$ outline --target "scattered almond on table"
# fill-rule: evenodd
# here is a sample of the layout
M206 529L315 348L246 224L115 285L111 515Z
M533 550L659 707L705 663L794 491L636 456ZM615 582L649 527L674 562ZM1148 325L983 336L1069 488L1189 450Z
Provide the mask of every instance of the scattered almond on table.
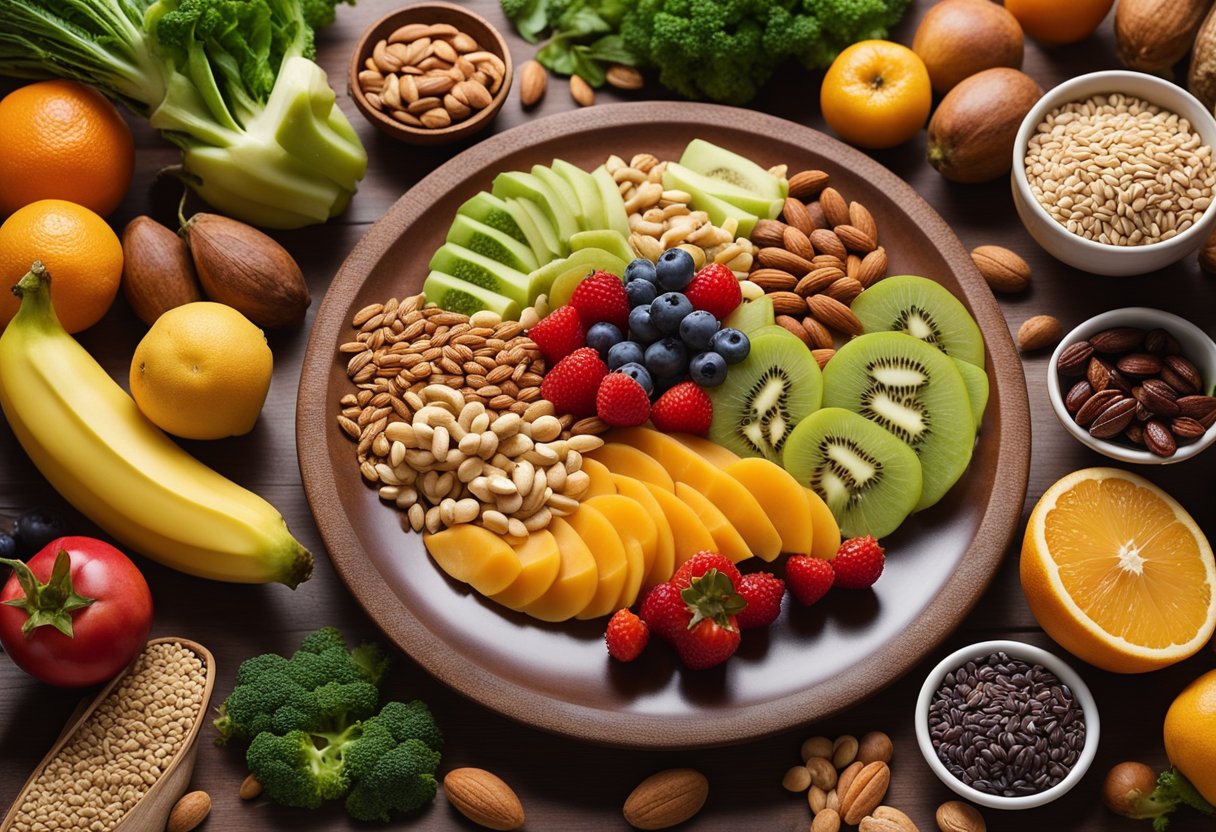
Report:
M986 824L983 817L976 808L962 801L949 801L939 806L936 812L936 821L940 832L986 832Z
M1037 315L1028 319L1020 326L1017 336L1018 349L1023 352L1032 352L1054 346L1063 337L1063 327L1057 319L1049 315Z
M194 791L186 794L177 801L170 814L166 826L166 832L190 832L201 824L210 813L212 802L208 793L204 791Z
M548 73L544 66L534 60L529 60L520 67L520 95L521 105L526 108L531 107L539 102L546 92L548 80Z
M578 105L584 107L593 105L595 101L595 91L587 81L580 76L576 75L571 75L569 83L571 96Z
M709 786L707 778L698 771L687 768L664 770L652 775L641 782L626 799L623 809L624 819L637 829L648 830L665 829L687 821L700 811L708 796Z
M810 832L838 832L842 825L857 826L864 832L917 832L917 828L903 812L882 804L890 782L889 762L893 754L893 745L888 735L880 731L870 731L859 739L853 735L842 735L834 740L824 736L809 737L800 747L804 765L788 768L782 780L783 788L794 793L805 792L812 817Z
M1031 271L1025 260L1009 249L993 245L983 245L972 250L971 257L981 275L994 292L1013 293L1023 291L1029 286Z
M443 779L444 791L449 802L463 815L477 825L502 832L518 829L524 825L525 815L523 807L516 793L500 778L488 771L478 768L466 767L452 770Z

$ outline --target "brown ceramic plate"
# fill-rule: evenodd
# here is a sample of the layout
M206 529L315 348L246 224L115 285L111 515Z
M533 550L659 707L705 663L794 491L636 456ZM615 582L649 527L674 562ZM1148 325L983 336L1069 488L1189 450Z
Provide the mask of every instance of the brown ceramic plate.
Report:
M811 129L750 111L695 104L641 103L601 106L545 119L502 133L460 154L411 189L373 226L344 263L321 305L308 347L299 392L297 431L300 464L308 499L334 564L357 599L390 638L437 678L487 707L543 729L606 744L642 747L692 747L737 742L803 724L847 707L893 682L956 628L990 582L1016 530L1026 490L1029 461L1029 409L1022 368L997 305L960 242L937 214L904 182L865 155ZM714 671L682 672L666 646L653 646L639 661L626 665L608 660L603 644L603 621L545 625L505 610L449 580L430 561L419 536L402 532L398 514L363 483L354 460L354 447L336 425L337 400L351 389L336 347L350 338L352 313L367 304L419 292L431 253L441 244L457 208L502 171L527 168L559 157L590 169L614 153L626 158L643 150L672 159L692 138L703 137L768 165L826 169L846 198L860 200L873 212L890 256L890 272L932 275L957 294L975 315L987 339L991 398L972 465L943 502L910 520L888 540L887 570L873 592L839 592L812 608L787 609L767 632L748 632L736 657Z

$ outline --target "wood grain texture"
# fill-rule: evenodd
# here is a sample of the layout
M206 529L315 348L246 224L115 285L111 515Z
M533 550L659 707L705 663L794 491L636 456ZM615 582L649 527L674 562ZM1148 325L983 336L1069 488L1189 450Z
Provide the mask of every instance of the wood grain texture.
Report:
M694 766L709 775L710 799L689 830L806 830L810 820L804 799L781 790L780 780L806 736L886 730L896 742L890 803L908 812L924 832L933 830L933 809L953 795L933 777L916 749L910 717L921 679L935 661L954 648L986 638L1012 637L1057 650L1035 625L1018 587L1016 543L992 586L958 631L904 678L873 698L829 720L727 750L642 752L602 748L525 729L450 692L402 655L389 676L386 692L396 697L422 697L433 706L449 738L443 767L480 766L499 774L519 793L531 830L627 830L619 811L626 795L645 776L664 767ZM270 335L277 367L263 419L249 436L218 443L186 443L199 458L278 505L293 530L319 557L314 578L293 593L283 588L224 585L193 579L140 559L158 606L153 635L182 634L209 646L218 660L217 702L229 693L238 661L266 650L289 651L312 628L332 623L355 637L376 637L376 629L351 598L325 557L300 484L294 435L296 386L316 303L303 328ZM871 155L908 182L949 222L967 248L988 243L1007 246L1025 257L1035 273L1028 293L1000 299L1010 332L1035 313L1052 313L1068 328L1101 311L1126 305L1155 305L1189 318L1212 333L1216 328L1212 281L1190 261L1146 277L1119 279L1087 275L1056 263L1032 242L1015 217L1007 181L967 187L949 184L924 162L924 133L906 146ZM1016 814L984 811L991 831L1034 829L1086 832L1143 828L1111 816L1100 804L1101 777L1112 763L1128 758L1164 765L1160 724L1171 699L1186 683L1216 663L1210 648L1186 663L1148 676L1118 676L1075 663L1098 699L1105 728L1098 760L1076 790L1050 807ZM338 98L370 150L370 172L347 214L324 227L274 235L299 259L317 300L359 238L408 188L460 149L407 147L372 130L342 91ZM67 721L82 692L47 688L21 673L5 657L0 664L0 806L5 808ZM193 782L216 801L207 828L229 832L360 829L336 807L312 813L280 809L260 800L244 805L236 795L245 771L240 752L213 747L204 731ZM1066 472L1107 461L1081 447L1059 427L1046 401L1046 354L1027 357L1024 363L1032 410L1033 461L1023 520L1043 490ZM118 229L140 212L170 223L181 188L156 172L177 160L177 152L135 120L137 180L111 220ZM1071 48L1047 50L1028 42L1024 70L1047 88L1082 72L1117 67L1109 20L1097 36ZM1191 462L1141 471L1180 500L1209 534L1216 533L1216 504L1210 499L1216 456L1210 453ZM61 504L4 427L0 426L0 513L15 513L33 503ZM82 341L124 386L131 353L145 329L121 300L101 324L83 335ZM359 8L340 8L336 25L319 37L320 59L340 92L349 51L364 28L392 7L381 0L364 0ZM820 76L793 68L755 104L755 108L824 130L815 102ZM543 101L525 114L515 88L492 128L495 132L574 107L562 83L554 83ZM471 830L441 797L415 821L389 828ZM907 44L929 1L920 0L894 37ZM505 28L496 0L469 0L464 4ZM658 97L651 78L647 88L630 94L600 91L600 102ZM534 48L506 34L517 63L531 57ZM1209 826L1194 816L1177 820L1176 832L1196 832Z

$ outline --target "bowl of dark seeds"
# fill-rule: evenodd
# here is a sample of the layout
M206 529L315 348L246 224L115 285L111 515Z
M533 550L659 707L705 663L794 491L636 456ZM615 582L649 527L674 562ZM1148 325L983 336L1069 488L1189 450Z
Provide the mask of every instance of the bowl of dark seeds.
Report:
M927 677L917 702L916 733L921 752L940 781L970 802L997 809L1029 809L1054 801L1074 787L1091 764L1098 746L1099 718L1093 696L1079 675L1053 654L1028 644L1012 641L989 641L966 646L943 659Z

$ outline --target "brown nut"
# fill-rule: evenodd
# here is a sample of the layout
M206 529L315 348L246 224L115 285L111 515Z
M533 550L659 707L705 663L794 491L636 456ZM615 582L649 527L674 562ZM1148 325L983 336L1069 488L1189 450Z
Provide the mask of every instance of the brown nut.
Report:
M827 222L832 227L849 223L849 215L848 204L836 189L827 186L821 193L818 202Z
M1023 322L1019 329L1017 336L1018 347L1023 353L1046 348L1057 343L1063 334L1063 327L1057 319L1049 315L1036 315Z
M543 97L547 87L548 74L544 66L534 60L529 60L520 67L520 98L522 107L530 107L536 104Z
M1157 328L1146 333L1143 344L1145 350L1156 355L1162 356L1180 353L1180 346L1176 339L1164 329Z
M1129 352L1137 348L1143 341L1145 334L1144 330L1133 327L1116 327L1099 332L1089 338L1089 342L1095 351L1110 354L1117 354Z
M919 832L918 828L912 820L903 812L890 806L878 806L872 814L862 819L859 825L859 832Z
M625 802L623 812L626 821L638 829L649 830L665 829L688 820L700 810L708 796L708 781L703 774L692 769L683 768L662 771L648 777L634 789Z
M1121 357L1116 361L1115 365L1118 370L1126 375L1143 378L1155 375L1161 371L1163 364L1162 359L1150 353L1141 352L1139 353L1129 353Z
M1094 395L1094 391L1088 380L1082 379L1074 384L1067 392L1064 398L1064 405L1066 410L1071 414L1076 414L1085 403L1090 398Z
M1057 371L1066 375L1078 375L1084 373L1093 354L1093 347L1086 340L1068 345L1061 353L1057 362Z
M805 236L809 236L815 229L815 224L805 204L797 198L790 196L785 200L782 212L782 216L786 224L797 229Z
M839 814L836 810L830 808L826 808L815 814L814 818L810 827L810 832L838 832L841 827L841 818Z
M865 817L871 814L882 802L890 783L890 770L886 763L876 761L863 767L849 785L849 789L840 799L840 808L842 817L847 824L856 825Z
M810 772L805 765L800 765L789 768L783 777L782 786L788 791L799 793L807 791L812 786L812 780Z
M262 785L253 774L248 774L242 782L239 789L239 797L243 800L250 800L255 799L262 794L263 789Z
M495 775L482 769L465 767L451 770L443 779L444 792L449 802L463 815L478 825L495 830L513 830L523 826L525 819L523 807L514 791L503 781Z
M978 247L971 252L972 259L980 273L993 291L1010 293L1023 291L1028 287L1031 275L1030 267L1024 259L1008 249L998 246L986 245Z
M1123 432L1131 423L1135 415L1136 403L1134 399L1126 398L1121 396L1098 415L1089 426L1088 431L1093 437L1101 439L1111 439Z
M806 768L810 774L812 784L826 790L834 788L837 784L837 771L829 759L822 757L811 757L805 764Z
M1097 417L1102 412L1115 401L1123 397L1119 391L1111 389L1105 389L1097 392L1087 400L1074 417L1077 424L1083 427L1088 427Z
M166 822L165 832L189 832L201 824L210 813L212 801L208 793L204 791L193 791L182 796L173 807Z
M808 805L813 816L826 809L828 792L816 786L812 785L808 792Z
M837 792L841 794L847 793L848 788L858 773L868 764L861 761L856 761L840 772L837 782L836 787Z
M1133 390L1133 395L1148 411L1159 416L1171 417L1182 414L1176 391L1164 382L1158 379L1148 379Z
M1203 387L1203 380L1196 365L1181 355L1167 355L1164 359L1165 366L1185 382L1187 389L1182 389L1174 385L1176 390L1182 395L1196 393Z
M893 743L888 735L880 731L871 731L863 736L860 741L857 760L865 764L877 761L889 763L893 755Z
M1157 456L1168 457L1172 456L1177 450L1177 442L1169 427L1159 419L1151 419L1143 425L1143 435L1145 446Z
M859 748L859 742L857 738L851 735L843 735L835 740L831 759L834 766L839 770L847 768L856 760Z
M830 180L829 174L820 170L806 170L795 174L788 179L788 192L790 197L801 200L809 200L821 191L827 185Z
M1176 437L1181 440L1187 440L1196 439L1202 437L1206 431L1203 425L1198 421L1192 418L1183 416L1173 418L1170 424L1171 430Z
M938 807L935 817L938 826L941 832L986 832L986 824L980 812L974 807L962 801L949 801Z

